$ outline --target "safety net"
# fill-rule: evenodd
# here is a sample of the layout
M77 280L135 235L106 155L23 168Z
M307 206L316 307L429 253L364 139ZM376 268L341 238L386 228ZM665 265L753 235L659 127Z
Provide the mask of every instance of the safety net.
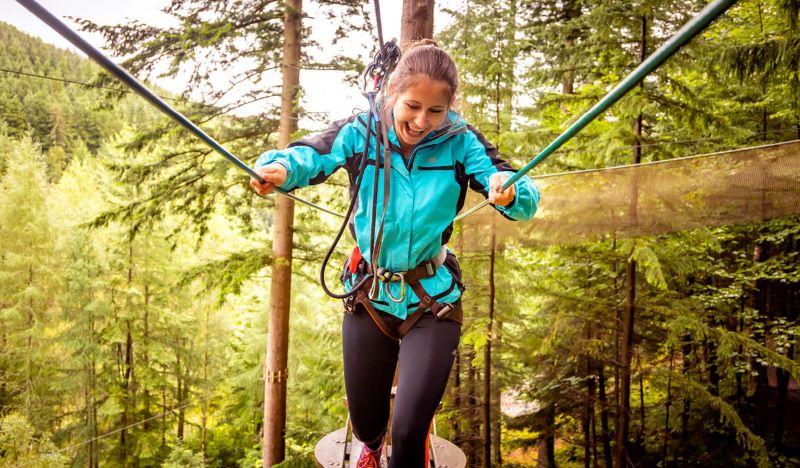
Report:
M496 214L495 210L485 208L461 221L465 233L485 232L486 226L495 226L498 244L509 242L520 245L565 244L606 239L658 234L702 227L712 227L765 221L774 218L800 214L800 140L789 142L642 164L546 175L533 177L542 193L539 211L531 222L511 222ZM486 236L466 234L463 239L467 249L485 246ZM477 203L473 198L466 206Z

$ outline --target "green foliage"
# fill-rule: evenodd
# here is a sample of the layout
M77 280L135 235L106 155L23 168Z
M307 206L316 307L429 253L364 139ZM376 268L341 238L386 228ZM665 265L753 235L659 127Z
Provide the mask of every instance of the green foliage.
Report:
M161 466L164 468L201 468L204 466L202 456L202 454L196 453L185 447L179 444L172 448L169 456Z
M26 466L34 466L38 468L52 468L69 466L67 457L57 452L56 448L48 434L36 435L35 429L29 423L24 416L17 413L10 413L0 418L0 467L7 468Z
M5 466L261 466L262 374L267 325L272 204L255 198L236 171L135 97L105 101L100 90L0 73L0 377L0 462ZM439 430L468 451L471 466L480 466L483 400L498 405L501 392L520 409L513 419L492 408L493 430L500 430L505 466L534 466L549 437L559 440L554 458L563 466L581 466L586 444L603 458L603 434L616 435L622 321L629 292L635 292L629 453L635 465L790 465L796 458L797 436L764 421L779 416L770 376L781 389L800 375L796 350L800 331L796 309L800 223L795 216L746 226L727 226L628 239L532 248L513 243L490 246L491 226L454 234L451 245L461 260L467 287L458 389L449 394L438 419ZM461 71L461 111L515 163L524 162L638 64L641 18L648 18L648 52L661 43L700 7L699 2L469 1L438 38L455 56ZM634 141L642 141L644 162L794 137L797 120L796 37L797 1L781 0L775 3L743 2L543 165L542 171L570 170L630 163ZM146 76L166 56L169 73L189 69L197 94L177 105L248 162L275 144L274 108L265 104L258 115L240 118L229 113L248 99L270 101L269 69L280 63L281 6L246 3L173 1L166 11L179 20L173 28L159 29L137 23L106 27L84 24L105 34L111 48L130 57L129 66ZM339 333L341 304L323 296L316 284L318 261L332 229L326 217L301 208L296 214L285 466L313 466L313 446L322 435L345 425ZM5 68L90 81L98 69L84 61L0 24L0 64ZM230 69L237 60L249 61L249 68L230 82L244 79L259 90L234 104L217 100L230 89L205 89L206 77ZM349 13L338 32L346 32L364 13L361 2L327 2L323 14ZM341 203L341 176L310 196ZM494 250L494 317L489 334L489 262ZM632 284L625 284L628 260L638 265ZM641 112L644 133L637 137L632 122ZM491 372L493 394L483 389L484 372Z

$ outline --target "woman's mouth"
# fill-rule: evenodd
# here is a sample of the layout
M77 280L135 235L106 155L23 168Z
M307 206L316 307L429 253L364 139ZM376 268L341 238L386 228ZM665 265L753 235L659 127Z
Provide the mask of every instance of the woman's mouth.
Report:
M414 138L420 138L424 136L427 130L423 129L418 129L407 122L405 123L406 130L409 135L410 136Z

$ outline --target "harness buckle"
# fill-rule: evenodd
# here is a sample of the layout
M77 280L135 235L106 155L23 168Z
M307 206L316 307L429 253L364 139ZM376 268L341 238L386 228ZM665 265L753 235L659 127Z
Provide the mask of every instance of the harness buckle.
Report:
M427 275L430 277L434 276L435 274L436 269L433 261L426 261L424 264Z
M442 305L438 312L435 313L435 317L438 319L442 319L444 318L451 313L454 309L454 305L450 303L441 303Z

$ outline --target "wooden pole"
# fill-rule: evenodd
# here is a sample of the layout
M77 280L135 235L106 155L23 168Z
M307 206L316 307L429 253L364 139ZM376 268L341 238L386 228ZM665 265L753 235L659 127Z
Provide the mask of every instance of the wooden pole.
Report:
M401 44L410 41L433 37L433 25L435 0L403 0L403 5L401 27Z
M285 456L286 390L288 372L288 344L291 285L292 248L294 201L285 197L275 197L276 205L272 255L270 309L266 362L264 371L265 389L263 445L263 467L268 468L283 461ZM297 126L296 100L299 88L300 37L302 0L287 0L284 18L284 48L282 72L283 80L278 148L285 148Z

